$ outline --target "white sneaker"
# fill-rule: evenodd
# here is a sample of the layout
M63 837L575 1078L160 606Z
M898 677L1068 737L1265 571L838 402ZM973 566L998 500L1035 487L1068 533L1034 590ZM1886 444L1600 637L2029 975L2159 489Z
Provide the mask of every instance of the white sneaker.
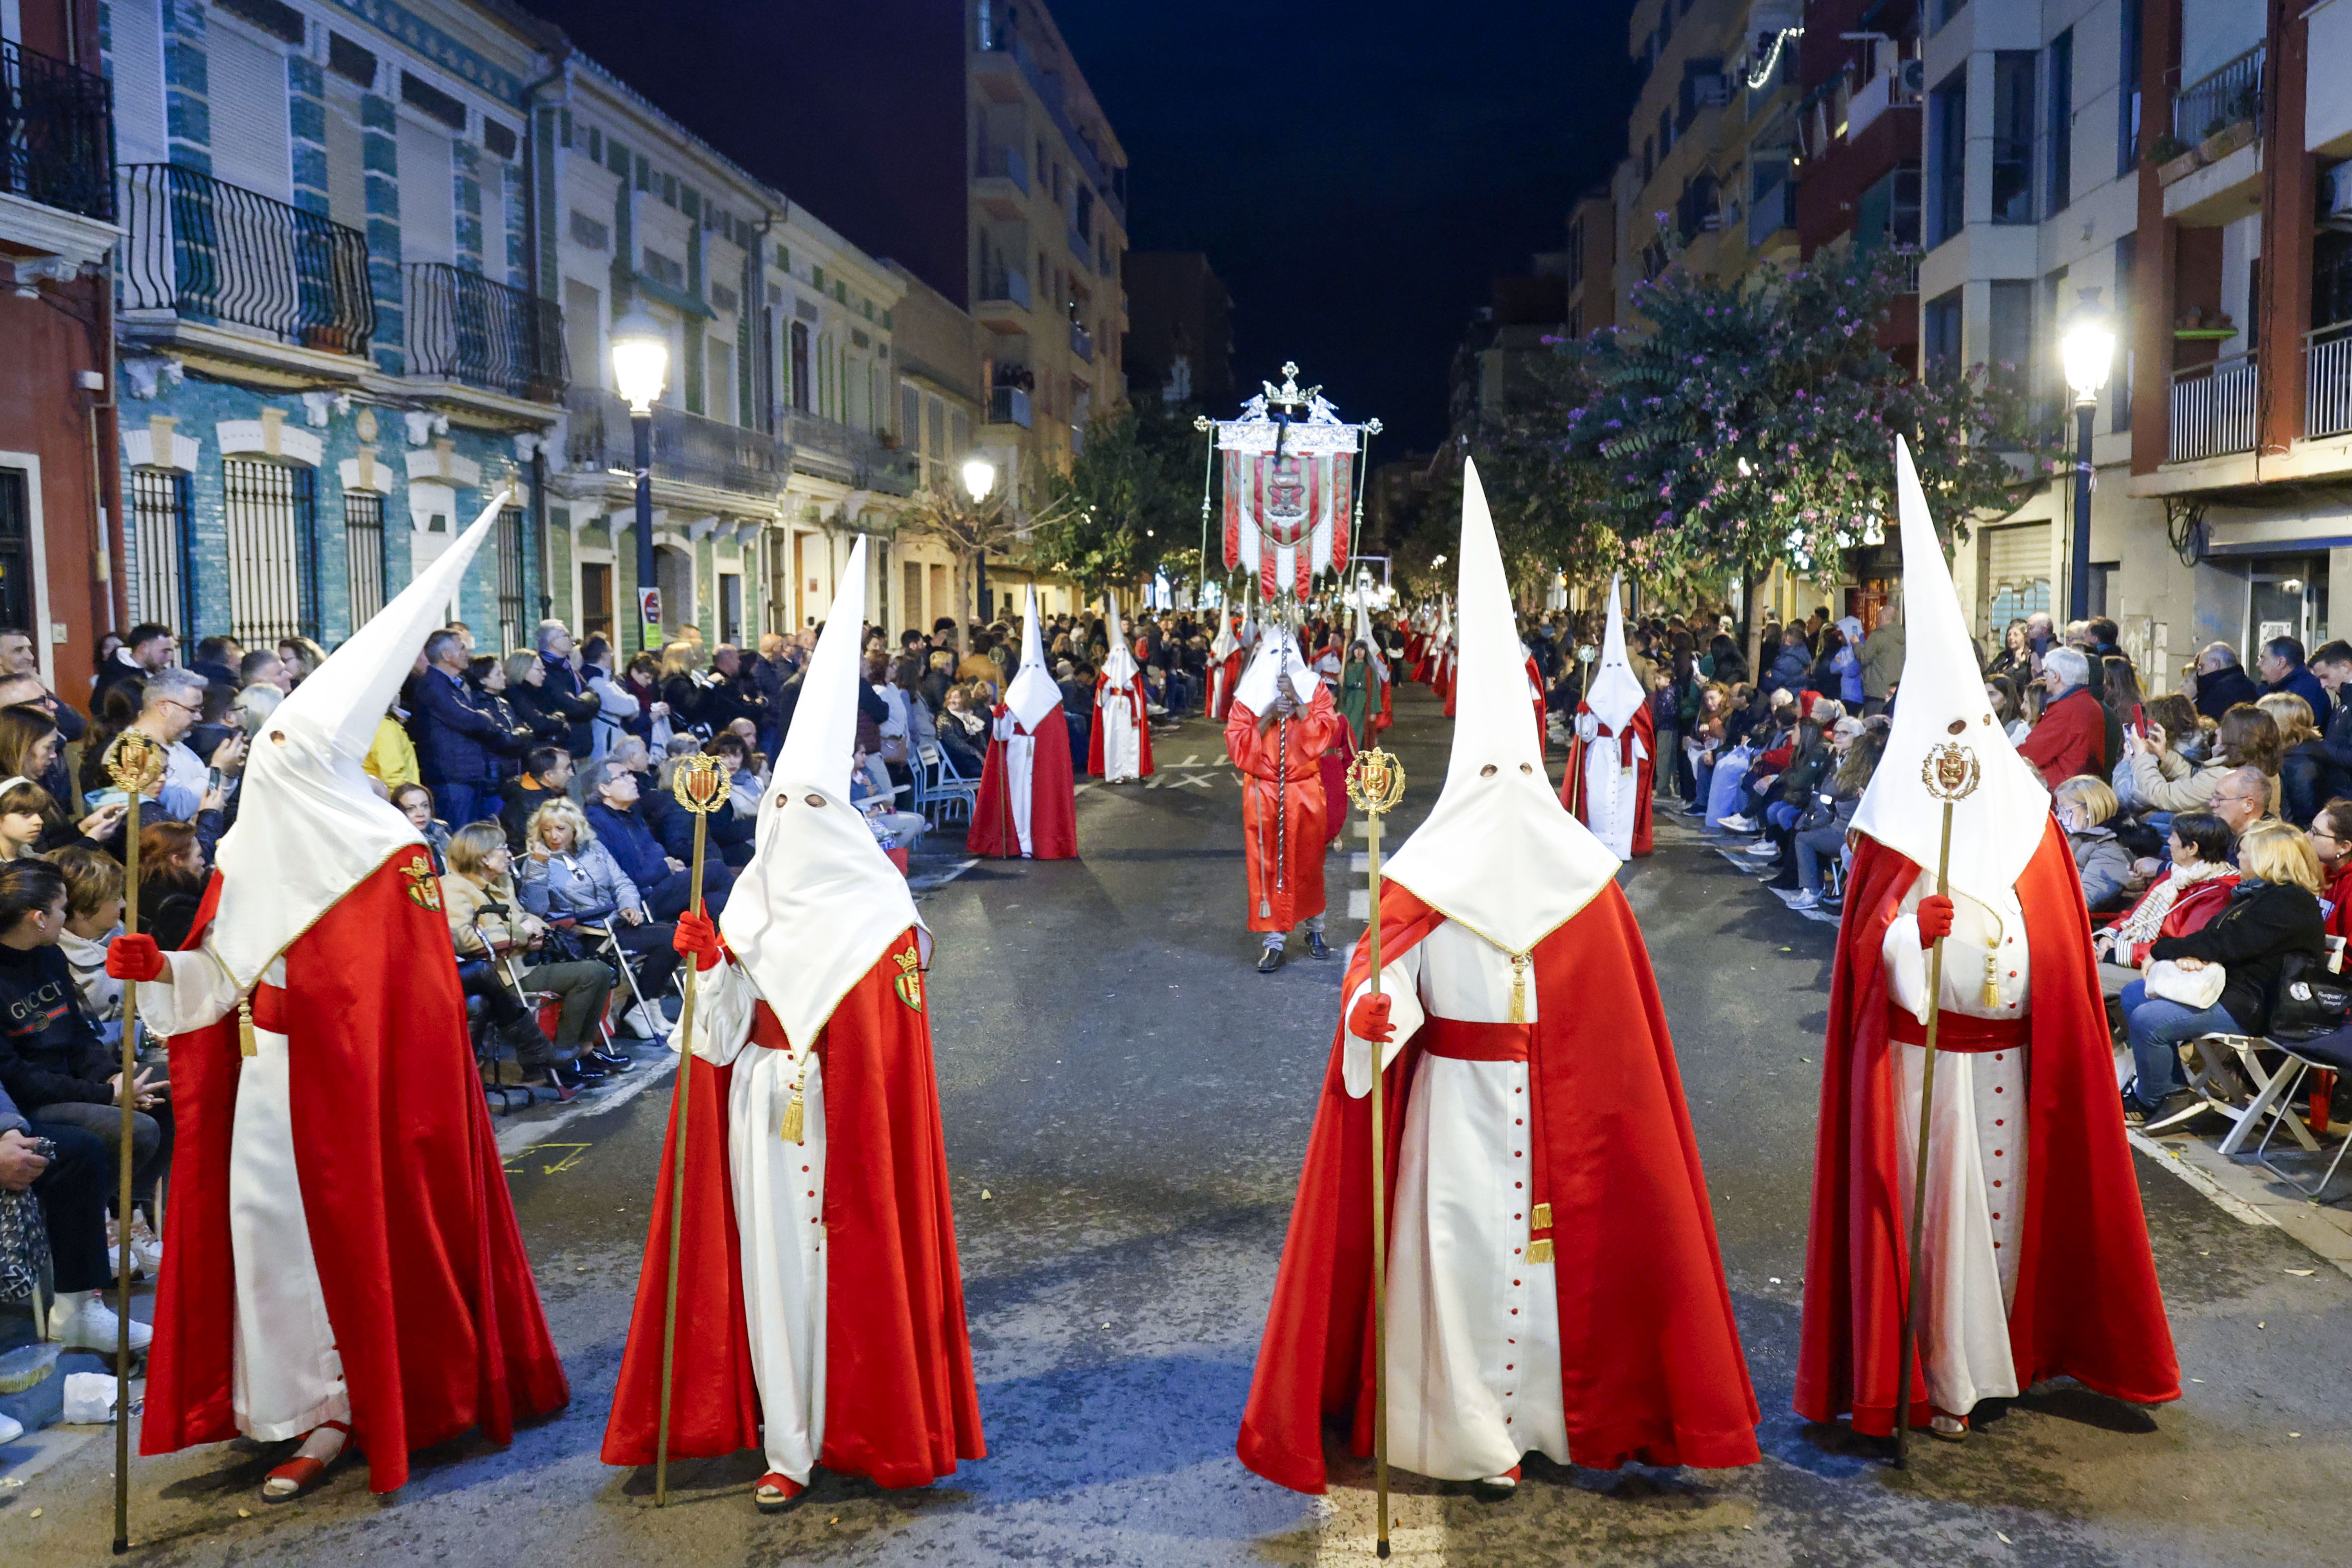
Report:
M50 1318L49 1337L66 1349L79 1349L110 1355L117 1349L119 1320L101 1290L94 1290L60 1298ZM134 1353L144 1353L152 1340L152 1326L134 1319L130 1325L130 1345Z
M131 1268L133 1278L146 1277L152 1279L159 1277L162 1256L162 1244L142 1215L134 1213L131 1240ZM107 1253L110 1261L119 1261L121 1243L118 1221L110 1217L107 1222Z
M625 1018L626 1026L638 1038L650 1041L666 1040L671 1033L674 1025L661 1011L657 1003L650 1000L630 1010Z
M1788 907L1792 910L1813 910L1819 908L1821 901L1817 893L1809 889L1801 889L1786 900Z
M1737 832L1751 832L1756 830L1758 825L1742 816L1734 815L1724 816L1718 819L1718 825L1722 827Z
M1780 845L1772 839L1761 839L1740 851L1753 858L1777 858L1780 852Z
M23 1435L25 1429L20 1422L4 1413L0 1413L0 1447L14 1442Z

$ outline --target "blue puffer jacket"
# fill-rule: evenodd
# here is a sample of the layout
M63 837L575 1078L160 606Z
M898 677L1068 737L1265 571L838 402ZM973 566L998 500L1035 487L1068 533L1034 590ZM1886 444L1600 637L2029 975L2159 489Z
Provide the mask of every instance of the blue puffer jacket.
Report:
M591 842L566 854L551 855L544 863L528 855L516 858L514 870L521 900L529 911L543 918L559 918L583 911L640 909L643 901L638 889L600 842Z

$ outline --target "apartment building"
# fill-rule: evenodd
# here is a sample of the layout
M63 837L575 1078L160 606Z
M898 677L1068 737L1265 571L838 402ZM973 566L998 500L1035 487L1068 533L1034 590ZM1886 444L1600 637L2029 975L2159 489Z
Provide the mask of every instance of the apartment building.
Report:
M567 51L535 96L541 249L551 298L561 301L572 383L563 398L563 435L549 476L549 593L554 614L593 632L633 624L638 583L631 421L612 381L611 325L635 308L658 322L669 338L670 373L653 420L654 563L667 635L691 621L709 642L740 643L821 621L856 534L890 539L898 502L914 488L914 462L903 445L892 328L905 281L802 206L740 168L586 56ZM868 576L877 619L889 602L879 572Z
M521 16L423 0L359 17L333 5L280 0L106 0L105 59L112 84L121 243L117 254L121 450L129 620L168 623L187 637L225 630L257 647L292 634L339 641L442 550L510 472L524 500L503 517L491 572L472 577L459 608L485 647L519 646L534 618L544 459L565 379L559 320L530 287L524 208L524 85L537 76L541 31Z
M1568 215L1568 246L1564 254L1565 327L1568 336L1580 337L1614 326L1618 320L1615 272L1617 215L1606 185L1581 196Z
M987 425L1017 461L1002 473L1020 505L1032 505L1043 495L1045 466L1066 467L1096 414L1125 400L1120 347L1129 321L1120 279L1127 238L1126 156L1046 6L1034 0L877 0L868 5L793 7L790 44L777 58L777 142L773 156L800 198L817 205L864 247L896 260L989 330Z
M1204 252L1129 252L1124 257L1123 279L1130 319L1122 353L1130 397L1194 405L1222 412L1237 398L1232 361L1232 297Z
M110 548L105 519L119 512L110 405L115 384L106 333L109 254L119 234L109 152L111 119L100 61L97 0L11 0L0 13L0 122L8 146L0 160L0 627L30 633L45 680L69 691L91 672L97 637L124 625L121 554Z

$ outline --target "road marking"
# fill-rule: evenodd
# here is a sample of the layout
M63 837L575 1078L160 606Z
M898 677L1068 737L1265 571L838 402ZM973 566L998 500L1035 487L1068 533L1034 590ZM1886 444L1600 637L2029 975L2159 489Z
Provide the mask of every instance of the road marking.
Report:
M498 1145L504 1162L551 1138L580 1117L618 1109L643 1093L655 1083L667 1080L675 1070L676 1056L667 1052L648 1062L618 1089L608 1094L579 1097L546 1119L521 1122L509 1121L498 1136Z
M1349 892L1348 919L1369 922L1370 916L1370 897L1369 888L1354 888Z
M2132 1145L2155 1160L2160 1168L2175 1175L2238 1221L2250 1226L2270 1226L2275 1222L2241 1197L2225 1190L2213 1175L2189 1162L2181 1152L2151 1137L2139 1128L2126 1127L2126 1135Z

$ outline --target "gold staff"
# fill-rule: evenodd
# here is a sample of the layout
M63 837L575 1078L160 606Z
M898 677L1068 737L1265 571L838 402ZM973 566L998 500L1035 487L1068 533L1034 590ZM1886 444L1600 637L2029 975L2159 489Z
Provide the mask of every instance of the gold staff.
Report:
M691 1041L698 961L688 958L677 1038L680 1061L674 1089L675 1128L664 1330L656 1468L656 1506L666 1506L684 1192L687 1177L687 1142L690 1105ZM729 784L717 759L704 752L681 758L672 776L672 794L694 817L693 855L690 872L690 908L698 916L703 912L703 887L708 817L726 800Z
M134 1117L136 1110L136 981L124 985L120 1088L121 1121L119 1155L116 1382L115 1425L115 1521L112 1551L119 1556L129 1551L128 1518L129 1417L131 1404L131 1300ZM166 764L163 748L143 733L131 729L119 736L105 761L109 776L126 795L124 931L138 931L140 810L143 791L162 778Z
M1923 1079L1914 1173L1914 1196L1909 1225L1895 1432L1895 1466L1906 1468L1911 1383L1916 1362L1925 1200L1940 1012L1940 988L1945 939L1939 935L1932 944L1928 975ZM1973 752L1955 740L1931 748L1921 771L1928 794L1942 802L1941 837L1937 878L1937 897L1948 898L1948 865L1954 804L1972 793L1980 780L1980 769ZM1951 730L1958 734L1965 726L1956 720Z
M1372 1427L1377 1508L1377 1555L1383 1560L1390 1556L1385 1378L1385 1173L1383 1067L1381 1044L1373 1044L1370 1101L1372 1177L1372 1280L1374 1335ZM1401 801L1407 779L1397 759L1377 746L1360 752L1349 766L1345 779L1348 797L1368 822L1370 918L1368 931L1370 996L1381 995L1381 818Z

